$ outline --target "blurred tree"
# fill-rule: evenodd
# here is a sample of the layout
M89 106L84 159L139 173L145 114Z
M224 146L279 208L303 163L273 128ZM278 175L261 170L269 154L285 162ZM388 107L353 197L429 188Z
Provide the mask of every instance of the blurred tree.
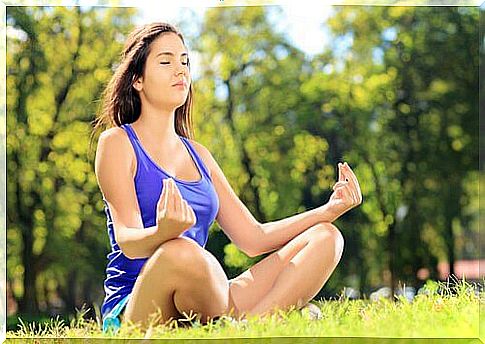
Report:
M330 118L338 117L334 124L342 138L341 151L358 165L356 170L362 178L366 196L362 209L372 221L371 231L362 232L363 243L373 237L386 235L386 242L379 240L378 246L386 251L391 287L395 287L398 278L416 285L416 272L423 265L431 271L431 278L436 278L437 259L455 260L454 220L463 227L463 206L471 201L474 192L464 193L464 182L478 183L476 179L466 178L477 169L478 151L478 58L478 8L368 7L350 8L338 7L329 24L336 40L332 55L322 55L320 63L333 72L325 76L313 75L323 79L323 89L341 93L321 107ZM369 256L383 257L377 252L369 249L367 270L385 271L385 267ZM382 266L378 270L371 267L376 263Z
M132 9L110 9L47 7L7 7L8 39L7 103L8 213L8 278L14 281L14 294L19 300L19 312L35 314L42 308L51 308L48 300L61 299L69 312L73 312L77 299L93 300L101 294L105 258L107 243L104 233L105 221L100 194L93 171L92 163L88 158L88 142L96 105L92 100L97 98L111 74L126 34L131 28Z

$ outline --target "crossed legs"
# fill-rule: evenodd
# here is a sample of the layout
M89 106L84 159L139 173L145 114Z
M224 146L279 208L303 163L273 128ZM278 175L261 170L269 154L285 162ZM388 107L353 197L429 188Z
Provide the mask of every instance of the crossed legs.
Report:
M220 264L215 257L192 240L181 237L163 243L148 260L144 266L136 282L123 318L133 322L142 322L146 327L150 314L161 310L160 324L168 320L183 318L183 312L189 314L191 310L196 313L203 323L214 317L227 314L237 317L244 315L263 315L271 313L277 309L286 309L293 305L299 309L315 296L328 279L340 260L343 250L344 241L341 233L332 223L317 223L291 240L285 245L230 281L230 286Z
M231 297L230 303L234 304L236 309L236 317L242 314L251 315L261 315L270 314L277 309L287 309L291 306L302 307L316 295L326 282L339 262L343 251L344 239L337 227L329 223L320 223L309 228L291 240L284 246L265 258L243 273L232 280L229 293Z

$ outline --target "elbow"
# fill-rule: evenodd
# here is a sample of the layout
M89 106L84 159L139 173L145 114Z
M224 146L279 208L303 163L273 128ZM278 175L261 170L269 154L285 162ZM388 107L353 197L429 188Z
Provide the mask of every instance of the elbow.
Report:
M119 247L124 256L128 258L128 259L132 259L132 260L137 258L133 251L132 253L131 250L127 247L126 246L124 242L119 241L118 244Z
M125 240L122 229L118 229L118 231L115 231L115 240L118 245L119 248L123 255L129 259L135 259L140 258L136 256L135 251L134 253L130 244Z
M252 236L253 240L251 240L250 244L244 252L248 257L253 258L258 256L263 253L262 249L262 245L264 245L263 234L264 234L260 223L257 223L256 227L255 228L255 232Z
M139 252L137 253L129 249L128 249L124 246L119 245L120 249L125 257L126 257L131 260L149 258L149 256L144 255Z
M253 258L259 256L259 253L256 252L258 251L251 249L247 250L244 251L244 252L248 257Z

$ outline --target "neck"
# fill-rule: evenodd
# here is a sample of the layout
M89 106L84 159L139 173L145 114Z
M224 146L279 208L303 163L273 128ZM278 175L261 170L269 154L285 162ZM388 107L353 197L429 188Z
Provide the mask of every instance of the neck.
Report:
M153 140L165 142L166 144L175 143L179 141L178 135L175 130L174 117L175 119L175 110L169 109L154 108L149 105L145 106L142 106L140 117L132 125L136 130L142 133L145 138L146 136L149 140Z

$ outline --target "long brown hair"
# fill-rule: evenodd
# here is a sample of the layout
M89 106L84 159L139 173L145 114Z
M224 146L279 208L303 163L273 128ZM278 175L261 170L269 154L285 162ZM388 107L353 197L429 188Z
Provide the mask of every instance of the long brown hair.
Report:
M93 122L93 131L91 137L91 144L94 137L102 131L115 126L120 126L126 123L133 123L139 118L141 109L141 101L137 92L132 86L134 81L142 75L145 67L146 60L149 54L151 43L159 36L166 33L173 33L177 34L185 46L185 42L181 33L176 27L167 23L160 22L156 22L138 27L131 32L128 36L123 49L120 62L102 95L101 107L97 114L96 118ZM191 139L194 137L192 120L191 115L193 94L192 83L190 83L188 96L184 104L175 110L175 130L177 134ZM190 60L188 64L190 69Z

